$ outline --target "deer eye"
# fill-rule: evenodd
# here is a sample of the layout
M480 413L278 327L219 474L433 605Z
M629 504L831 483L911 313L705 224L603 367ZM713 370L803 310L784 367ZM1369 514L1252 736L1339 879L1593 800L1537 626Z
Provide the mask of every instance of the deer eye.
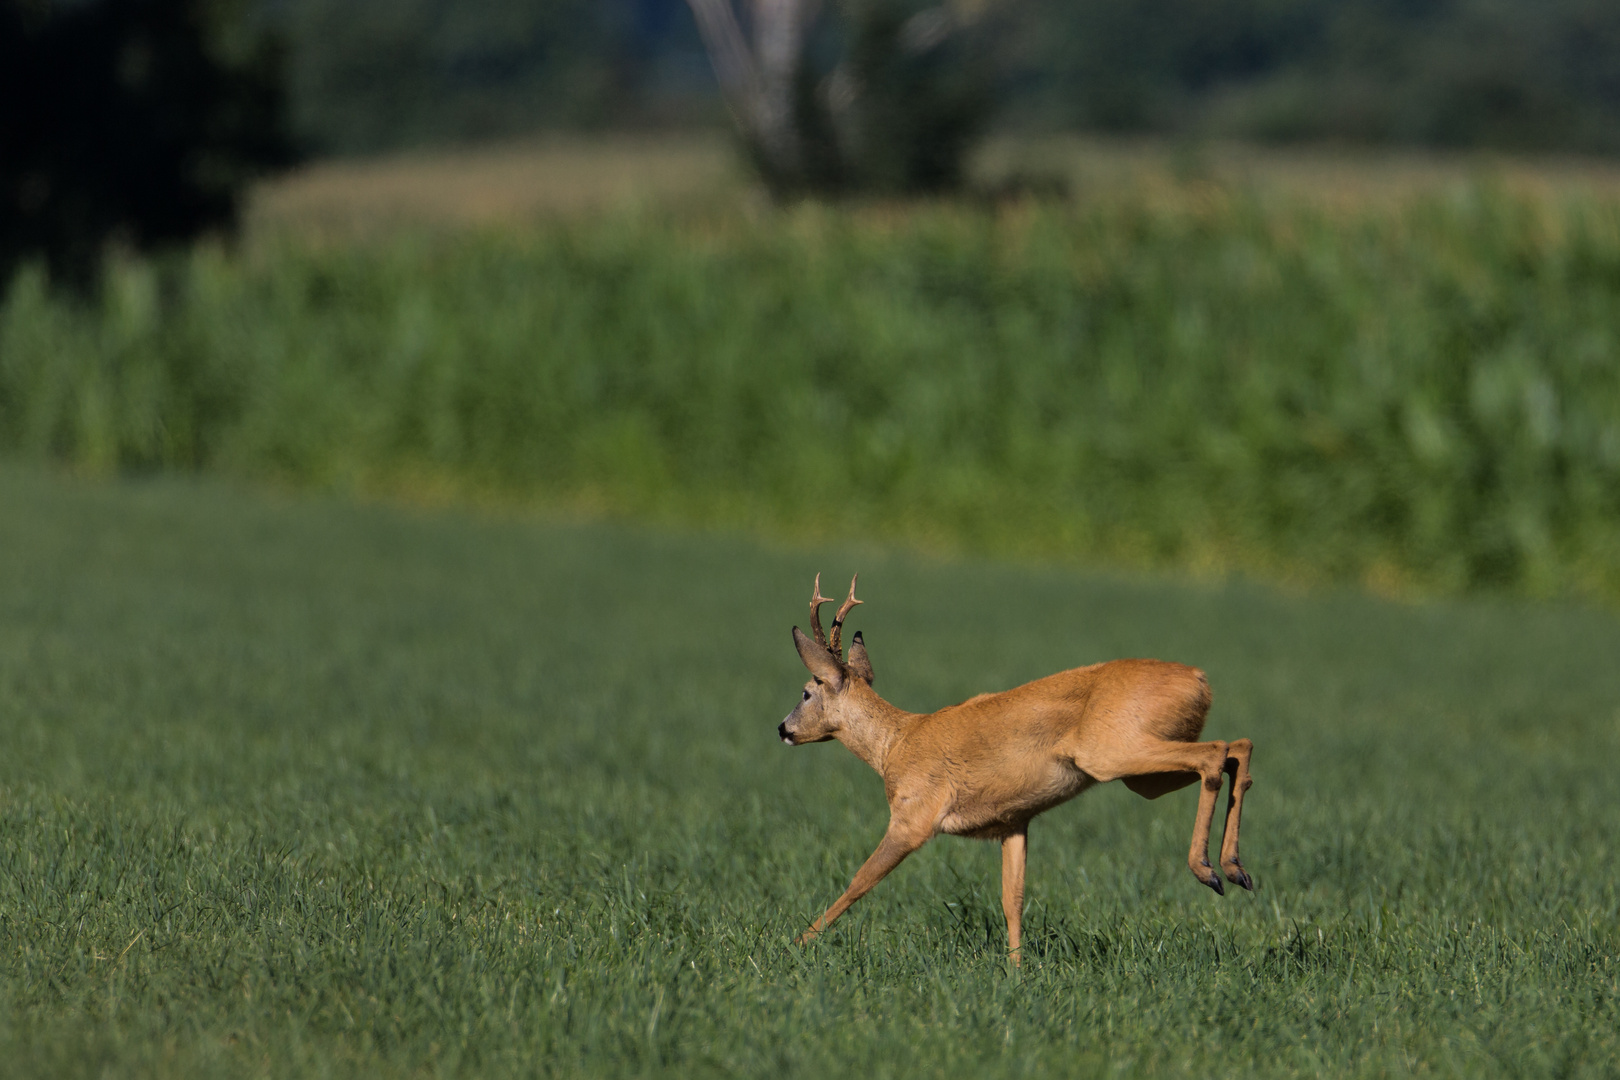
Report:
M809 700L811 697L811 692L806 688L803 692L803 700Z

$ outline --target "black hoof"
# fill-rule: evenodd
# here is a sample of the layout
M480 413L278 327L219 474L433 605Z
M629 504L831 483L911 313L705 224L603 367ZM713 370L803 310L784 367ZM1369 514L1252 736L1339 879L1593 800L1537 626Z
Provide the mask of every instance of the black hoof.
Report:
M1254 891L1254 883L1248 874L1241 867L1226 875L1236 884L1248 891Z
M1217 895L1224 896L1224 889L1221 878L1218 874L1214 874L1210 880L1204 883L1214 890Z

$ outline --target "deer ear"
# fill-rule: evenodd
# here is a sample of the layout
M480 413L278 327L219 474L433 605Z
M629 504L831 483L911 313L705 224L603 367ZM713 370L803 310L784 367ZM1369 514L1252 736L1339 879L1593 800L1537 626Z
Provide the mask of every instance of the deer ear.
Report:
M849 652L847 666L849 670L871 685L875 679L872 667L861 633L857 631L854 636Z
M795 646L803 663L813 676L837 689L841 687L843 682L843 667L832 655L829 650L805 634L795 625L793 632Z

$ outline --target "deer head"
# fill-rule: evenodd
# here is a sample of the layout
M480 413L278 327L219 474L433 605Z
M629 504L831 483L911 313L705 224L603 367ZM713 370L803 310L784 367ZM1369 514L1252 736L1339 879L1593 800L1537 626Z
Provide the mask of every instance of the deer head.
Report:
M820 594L818 573L810 603L813 639L794 625L792 633L797 652L813 678L805 684L799 704L779 726L778 732L783 742L792 745L824 741L835 738L844 726L852 709L860 710L850 695L859 686L870 689L874 675L860 632L854 635L847 661L843 658L841 638L844 623L851 609L863 602L855 598L856 577L852 579L848 597L839 608L833 622L830 643L821 626L819 607L830 600Z

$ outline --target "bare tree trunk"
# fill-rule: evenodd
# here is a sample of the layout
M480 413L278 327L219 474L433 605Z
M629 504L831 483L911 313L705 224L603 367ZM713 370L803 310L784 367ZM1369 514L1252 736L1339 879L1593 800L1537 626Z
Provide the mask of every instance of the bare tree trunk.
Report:
M961 184L966 149L988 115L991 81L983 31L991 12L1015 6L1015 0L939 0L919 10L910 0L847 0L839 5L847 53L812 93L808 53L810 34L826 0L688 0L726 101L764 181L776 197L867 190L895 192L943 190Z
M729 108L775 187L801 182L805 168L804 141L799 126L797 98L808 31L819 12L820 0L743 0L748 9L749 39L732 0L688 0Z

